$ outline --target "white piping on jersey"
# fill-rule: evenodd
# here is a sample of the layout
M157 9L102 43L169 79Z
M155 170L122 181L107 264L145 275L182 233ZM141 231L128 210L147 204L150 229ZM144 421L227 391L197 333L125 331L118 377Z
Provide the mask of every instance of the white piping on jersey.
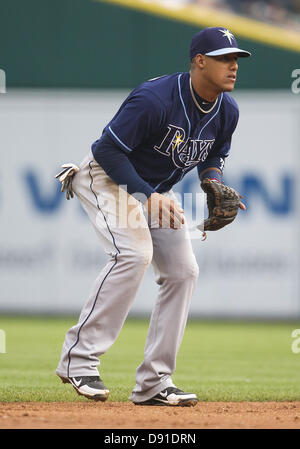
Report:
M191 128L191 124L187 114L185 105L182 96L181 91L180 80L182 75L181 73L178 77L178 87L180 99L183 107L186 118L188 122L189 128L188 135L188 139L190 136Z
M131 152L133 150L131 149L122 142L118 137L112 130L110 126L109 125L109 129L110 131L120 144L126 149Z
M191 129L191 124L189 118L187 114L186 108L183 100L181 91L180 80L182 75L181 73L178 77L178 89L179 95L183 108L186 119L188 123L188 138L189 140ZM168 178L159 183L158 185L153 188L156 190L157 190L161 184L168 181L179 168L176 168L171 174Z
M218 114L221 104L221 103L223 99L223 94L222 92L221 96L217 111L215 113L210 119L203 127L200 131L198 137L198 141L203 130L214 117ZM187 169L183 169L182 172L180 179L177 181L180 182L183 177L185 173L185 170Z
M154 190L157 190L159 186L165 182L167 182L173 175L178 169L179 169L181 168L176 168L171 174L168 178L159 183L158 185L154 187Z
M198 137L199 138L197 139L198 141L203 130L210 122L218 113L220 109L221 104L223 99L223 94L222 92L220 99L218 107L215 113L207 122L200 131Z
M183 107L184 113L188 123L189 129L187 141L190 138L191 124L187 114L186 108L182 97L180 81L182 75L181 73L178 77L178 86L179 96ZM222 92L220 99L217 110L214 114L207 122L200 131L197 140L199 140L201 134L204 129L210 122L218 113L223 99L223 94ZM160 186L162 184L170 179L177 170L180 170L180 168L176 168L167 179L164 180L154 187L154 190L157 190ZM182 168L182 173L180 179L176 182L180 182L183 177L185 173L186 168Z

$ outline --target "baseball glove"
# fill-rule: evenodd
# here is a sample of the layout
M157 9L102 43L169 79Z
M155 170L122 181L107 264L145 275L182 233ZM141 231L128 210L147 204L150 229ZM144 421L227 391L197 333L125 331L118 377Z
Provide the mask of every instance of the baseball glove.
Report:
M207 195L208 218L204 220L202 224L197 227L203 232L204 240L206 237L206 231L216 231L233 222L237 215L240 204L240 200L241 196L234 189L219 182L206 178L201 182L201 187Z
M63 170L56 175L55 178L58 178L62 185L61 190L61 192L66 192L66 199L68 200L72 198L73 198L74 194L72 187L72 181L75 174L79 171L79 167L74 164L70 163L66 164L62 165Z

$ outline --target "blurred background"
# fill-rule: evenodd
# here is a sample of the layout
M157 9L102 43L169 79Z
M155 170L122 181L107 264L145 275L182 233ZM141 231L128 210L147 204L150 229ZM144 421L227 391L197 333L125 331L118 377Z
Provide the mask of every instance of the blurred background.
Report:
M300 315L299 270L300 266L299 211L298 203L300 155L300 0L272 1L214 0L210 1L72 0L0 0L0 65L2 84L0 91L0 213L1 223L0 246L0 313L53 314L77 314L87 297L92 283L105 262L106 257L88 220L76 199L67 202L54 176L65 162L80 163L131 89L147 79L169 73L189 70L189 45L194 34L207 26L226 26L236 35L240 47L252 52L252 58L239 61L239 78L233 95L240 107L240 120L232 142L232 147L225 171L225 182L234 187L244 196L248 212L241 213L232 225L216 233L210 233L206 242L201 241L198 233L192 232L193 245L200 269L199 281L192 302L190 316L195 318L298 319ZM149 315L156 297L157 288L151 266L144 279L130 313L133 317ZM176 187L178 193L200 192L198 177L193 172ZM192 221L195 202L184 209Z

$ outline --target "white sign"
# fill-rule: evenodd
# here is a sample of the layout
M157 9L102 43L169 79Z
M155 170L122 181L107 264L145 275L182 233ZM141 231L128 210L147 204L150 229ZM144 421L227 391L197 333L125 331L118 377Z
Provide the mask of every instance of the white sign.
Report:
M0 280L1 284L0 311L19 312L79 312L89 293L92 283L106 260L106 256L91 225L76 199L66 201L54 176L65 162L80 163L126 96L126 91L11 91L0 99L0 142L2 161L0 172L0 214L1 220L0 253ZM226 162L225 181L243 194L247 207L247 212L241 211L235 222L220 231L208 233L207 241L193 238L192 242L200 270L199 281L191 304L191 315L213 317L299 317L300 308L298 284L299 260L298 252L299 226L296 204L299 163L299 138L298 127L300 112L296 96L290 93L279 94L253 93L234 95L240 107L240 121L232 142L231 154ZM151 266L143 281L131 311L131 315L150 314L159 287L155 283ZM174 189L179 192L201 192L195 169ZM191 206L185 205L188 220L193 218Z

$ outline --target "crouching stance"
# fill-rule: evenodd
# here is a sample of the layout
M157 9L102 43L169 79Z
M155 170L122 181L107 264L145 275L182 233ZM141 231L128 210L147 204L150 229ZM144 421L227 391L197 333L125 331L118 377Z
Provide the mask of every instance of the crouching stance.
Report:
M182 391L172 381L178 351L184 334L191 300L198 276L198 268L181 206L177 203L172 187L192 169L197 167L201 184L207 179L221 184L225 158L229 155L231 138L238 121L238 107L228 92L233 90L236 78L238 57L251 55L238 47L234 36L223 27L206 29L195 35L190 46L191 71L164 76L145 82L131 92L80 165L66 164L58 175L68 199L76 195L85 210L108 257L108 261L95 281L76 325L67 332L56 372L63 382L71 384L78 393L90 399L104 401L108 398L109 390L100 378L98 368L101 357L117 339L147 268L152 262L159 287L158 296L151 316L145 348L144 359L136 371L136 384L129 399L137 405L194 406L198 400L196 394ZM224 225L233 221L236 211L225 219ZM212 186L208 192L219 191ZM245 208L238 200L237 207Z

